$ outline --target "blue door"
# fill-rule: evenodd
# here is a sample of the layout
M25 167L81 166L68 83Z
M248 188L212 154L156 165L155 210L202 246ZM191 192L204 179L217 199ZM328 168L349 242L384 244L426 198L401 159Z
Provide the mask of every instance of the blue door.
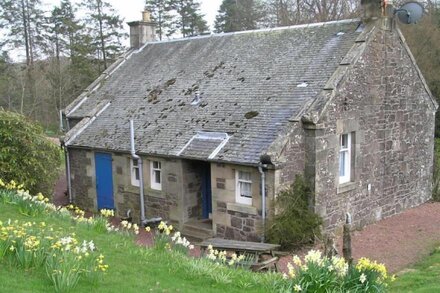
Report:
M95 153L95 161L96 179L97 201L98 206L98 210L103 209L114 209L113 191L112 168L112 155L105 153Z
M204 219L208 219L209 215L212 211L212 199L211 178L211 172L210 163L204 162L201 164L202 192L202 215Z

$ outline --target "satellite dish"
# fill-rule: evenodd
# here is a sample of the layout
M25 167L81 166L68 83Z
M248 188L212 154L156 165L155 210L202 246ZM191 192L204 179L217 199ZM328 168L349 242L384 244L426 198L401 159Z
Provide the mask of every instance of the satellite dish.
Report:
M423 16L424 10L423 6L420 3L412 1L405 4L399 9L395 10L395 15L396 13L399 20L399 21L405 24L414 24L418 22Z

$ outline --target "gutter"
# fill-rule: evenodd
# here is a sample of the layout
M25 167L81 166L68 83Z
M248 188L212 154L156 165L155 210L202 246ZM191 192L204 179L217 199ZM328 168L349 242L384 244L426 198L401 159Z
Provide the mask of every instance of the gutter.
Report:
M135 151L134 132L134 125L133 120L130 120L130 133L131 151L131 155L133 160L137 160L138 161L139 171L139 178L140 197L141 217L141 226L143 226L145 221L145 208L144 193L143 172L143 162L141 157L137 155Z

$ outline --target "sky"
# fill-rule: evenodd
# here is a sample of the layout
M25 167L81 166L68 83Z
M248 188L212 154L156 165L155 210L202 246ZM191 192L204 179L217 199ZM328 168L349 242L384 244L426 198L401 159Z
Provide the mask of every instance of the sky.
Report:
M106 0L115 8L124 19L125 22L132 21L141 20L141 12L144 7L145 0ZM215 17L222 1L223 0L198 0L201 4L201 10L209 24L212 30ZM58 0L43 0L42 3L50 10L51 6L58 5L60 1ZM80 0L73 0L72 2L76 3L80 2ZM128 27L125 23L125 27L128 34Z
M111 4L124 20L124 26L128 35L129 31L129 26L125 23L131 21L141 20L142 17L141 12L143 9L145 4L145 0L105 0ZM207 21L212 31L213 30L215 17L222 1L223 0L199 0L199 3L201 3L201 11L205 16L206 21ZM24 51L20 50L9 51L9 56L15 61L25 59ZM42 4L44 5L44 10L51 11L54 6L59 5L60 0L42 0ZM129 37L125 41L124 45L128 47L129 45ZM71 0L72 3L80 3L82 0ZM6 32L0 29L0 36Z

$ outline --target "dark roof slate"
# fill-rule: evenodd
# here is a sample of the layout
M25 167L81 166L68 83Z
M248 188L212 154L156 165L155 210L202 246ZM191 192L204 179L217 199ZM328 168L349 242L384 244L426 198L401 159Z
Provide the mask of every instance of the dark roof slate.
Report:
M258 163L260 155L264 153L282 130L290 124L288 120L301 114L320 92L354 43L360 32L356 31L359 21L342 21L322 24L296 26L287 28L218 35L174 41L150 43L137 52L133 53L78 106L69 106L76 110L66 114L71 117L84 117L104 100L112 102L93 122L69 141L68 145L128 152L130 148L129 129L129 119L134 119L136 138L136 149L139 153L164 156L178 156L205 159L214 146L211 142L206 145L206 152L191 146L186 152L182 150L198 131L227 133L231 138L212 160L251 164ZM201 100L197 106L190 105L199 91Z

